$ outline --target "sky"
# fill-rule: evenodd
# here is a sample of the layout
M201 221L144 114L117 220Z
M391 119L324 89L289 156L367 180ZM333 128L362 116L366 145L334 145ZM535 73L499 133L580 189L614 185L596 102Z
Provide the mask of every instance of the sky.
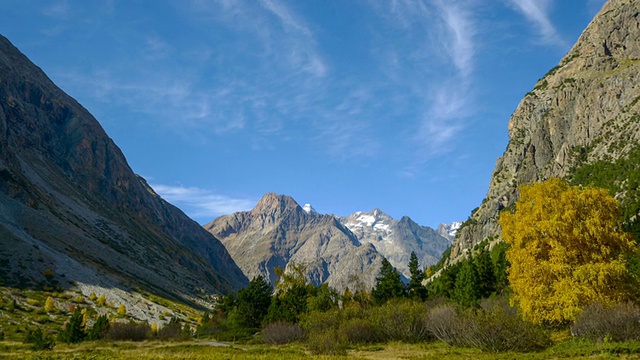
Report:
M507 122L521 99L548 70L558 64L605 1L599 0L83 0L0 0L0 31L58 85L92 113L123 152L133 170L145 178L160 195L203 225L221 215L251 209L266 192L290 195L301 205L309 202L318 212L341 215L378 208L396 218L407 215L419 224L434 227L441 223L465 220L486 195L494 164L508 144Z

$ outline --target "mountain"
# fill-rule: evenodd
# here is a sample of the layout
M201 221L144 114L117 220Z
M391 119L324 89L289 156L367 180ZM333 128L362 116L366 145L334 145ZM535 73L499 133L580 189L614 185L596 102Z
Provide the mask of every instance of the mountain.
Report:
M443 252L450 246L451 241L439 234L431 228L419 225L405 215L398 221L377 208L367 213L357 212L346 217L339 218L341 223L349 229L362 244L372 244L379 253L388 259L390 263L408 279L410 275L408 264L411 252L415 252L422 268L437 263Z
M514 204L518 196L517 186L554 177L566 178L577 184L592 184L605 187L613 191L622 202L627 221L638 223L639 195L636 181L629 181L640 164L640 32L640 1L609 0L584 31L577 42L556 67L550 70L521 101L508 123L509 142L505 152L497 161L491 179L487 196L459 231L450 255L454 260L471 247L486 239L497 239L500 233L496 220L500 211Z
M277 267L283 268L294 263L306 266L309 277L314 284L327 283L334 288L344 290L347 286L352 290L372 287L381 265L382 257L371 244L361 244L355 236L335 216L317 214L308 207L308 211L303 210L291 197L269 193L259 201L253 210L220 217L205 225L204 228L222 241L235 261L249 278L261 275L273 283L278 279L273 269Z
M60 89L36 66L5 38L0 37L0 282L11 287L40 287L47 284L66 287L79 286L100 286L105 289L140 290L182 300L194 299L206 293L218 293L243 286L248 281L220 242L179 210L159 197L142 178L134 174L122 153L90 113Z
M457 233L462 224L462 222L453 222L447 224L443 223L439 224L438 228L436 230L437 233L452 242L454 241Z
M260 274L273 283L278 279L272 268L277 267L283 268L294 263L306 265L308 274L314 284L326 283L337 289L369 289L373 287L381 265L381 261L384 256L408 279L410 275L408 267L411 252L415 251L423 267L438 262L440 255L450 246L450 241L439 235L431 228L420 226L407 217L397 220L377 209L367 213L359 212L346 217L319 214L309 203L302 207L291 197L271 193L265 195L251 211L219 217L203 227L222 241L235 261L250 279Z

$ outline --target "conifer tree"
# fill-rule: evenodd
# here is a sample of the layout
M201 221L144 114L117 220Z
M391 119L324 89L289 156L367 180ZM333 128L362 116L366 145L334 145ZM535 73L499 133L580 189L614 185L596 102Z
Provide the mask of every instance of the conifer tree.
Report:
M421 300L425 300L427 297L427 289L422 283L425 278L425 273L420 269L418 259L416 254L412 251L409 264L409 268L411 277L408 287L408 294L410 298Z
M58 341L66 343L76 343L80 342L85 339L85 335L84 329L82 325L83 320L83 316L80 308L75 308L70 318L63 327L63 329L59 332L58 337Z
M377 304L383 304L393 298L405 297L405 287L401 280L400 274L395 270L389 261L385 258L383 258L379 276L376 279L375 287L372 290L372 296Z
M491 255L488 251L482 250L474 257L474 263L477 271L478 277L478 294L480 298L486 298L490 296L495 290L496 281L495 276L495 272Z
M248 287L240 290L236 302L239 316L242 318L242 325L249 328L258 328L262 322L263 318L267 315L271 300L273 290L270 284L266 282L262 276L258 276L251 280Z
M476 306L480 298L478 275L476 267L472 257L463 261L459 272L456 278L452 299L464 307L469 307Z

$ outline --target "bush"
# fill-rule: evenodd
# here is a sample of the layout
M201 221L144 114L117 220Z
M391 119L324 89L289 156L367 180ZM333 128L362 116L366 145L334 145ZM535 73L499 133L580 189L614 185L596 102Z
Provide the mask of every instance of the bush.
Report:
M187 340L191 339L193 335L191 331L186 324L182 327L177 318L172 318L170 322L163 327L158 330L157 335L158 339L165 340Z
M311 353L316 355L320 354L325 355L347 355L347 345L346 341L338 336L335 331L325 331L323 332L316 333L311 336L309 336L307 342L307 346Z
M305 336L305 330L299 325L286 322L276 322L268 325L263 329L261 333L263 341L268 344L285 344L303 339Z
M148 324L142 323L128 322L130 323L114 323L109 326L107 333L107 339L115 341L142 341L147 339L149 334L151 330Z
M300 323L307 332L313 333L339 329L338 328L342 320L344 314L344 310L333 309L325 312L317 311L313 311L304 315L301 319Z
M529 352L544 349L552 344L547 333L540 327L522 319L515 309L502 302L496 304L491 304L483 309L476 309L458 310L450 305L444 305L431 309L425 318L427 328L434 337L450 345L474 347L486 351L498 352L507 351Z
M87 334L87 340L99 340L105 338L109 329L110 325L105 314L97 318L92 327Z
M505 303L498 303L487 309L483 309L475 311L469 311L467 321L464 321L464 330L463 337L466 341L467 345L479 348L485 351L500 352L507 351L528 352L541 350L551 345L551 341L547 333L540 327L524 320L517 312L515 308L509 306Z
M571 331L574 336L588 339L588 340L601 342L607 340L619 342L630 340L640 340L640 309L637 305L630 303L625 303L616 305L610 308L606 308L601 304L595 303L585 307L580 315L572 326Z
M366 319L355 318L346 321L340 325L338 332L339 337L344 339L352 344L368 344L375 343L381 340L380 334L376 327L370 321Z
M32 349L37 351L46 350L51 350L55 346L55 342L51 336L43 333L42 329L38 328L34 330L29 329L25 337L24 342L28 344L32 344Z
M383 341L393 341L416 342L425 340L429 338L429 333L426 328L424 316L427 310L426 305L420 301L401 299L394 299L381 306L372 310L371 321L378 330L381 336Z
M425 316L425 327L435 338L451 346L460 345L464 343L462 336L463 328L462 319L452 305L440 305L431 309Z
M63 326L62 330L58 334L58 341L65 343L76 343L80 342L85 338L85 334L83 324L83 314L79 308L75 308L70 318Z

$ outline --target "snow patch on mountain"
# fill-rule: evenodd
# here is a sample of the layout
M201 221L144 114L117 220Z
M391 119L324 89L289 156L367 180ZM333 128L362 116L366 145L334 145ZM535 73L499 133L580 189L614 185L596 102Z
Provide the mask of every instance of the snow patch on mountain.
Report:
M307 203L302 208L305 212L311 215L318 215L318 212L314 209L312 205Z

